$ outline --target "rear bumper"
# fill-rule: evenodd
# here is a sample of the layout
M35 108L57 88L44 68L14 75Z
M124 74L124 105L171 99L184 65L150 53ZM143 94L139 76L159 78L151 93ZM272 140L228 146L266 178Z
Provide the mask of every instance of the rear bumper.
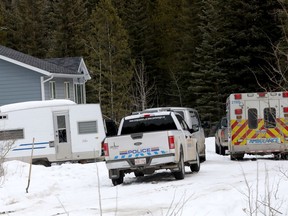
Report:
M135 165L135 159L140 159L140 156L139 158L120 159L116 160L106 160L106 165L109 170L112 169L126 170L127 169L135 170L149 168L153 168L157 169L159 167L164 168L169 167L169 164L176 164L175 158L175 154L171 153L171 154L160 155L151 157L141 157L146 159L146 163L144 164L139 165Z
M288 152L288 145L286 144L272 143L274 144L259 144L239 145L235 145L229 146L229 152L232 153L238 153L257 154L266 154L279 153Z

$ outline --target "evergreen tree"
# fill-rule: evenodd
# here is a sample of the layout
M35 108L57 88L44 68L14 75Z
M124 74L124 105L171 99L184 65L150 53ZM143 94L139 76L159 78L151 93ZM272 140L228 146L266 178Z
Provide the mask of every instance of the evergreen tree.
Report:
M100 0L95 11L92 14L91 19L90 17L91 24L90 28L91 30L88 41L88 45L91 59L89 60L92 71L93 82L90 82L90 93L89 102L100 102L103 113L116 120L120 120L123 116L131 111L131 97L129 85L132 77L131 59L131 55L128 43L128 35L126 31L123 27L122 22L117 13L110 0Z
M264 86L268 81L264 71L262 69L264 65L267 65L267 61L270 61L269 56L271 52L271 42L274 43L279 37L279 30L277 26L277 21L273 15L278 4L275 5L273 0L259 1L255 0L251 1L234 0L228 1L221 1L209 0L205 2L203 9L204 13L202 19L203 24L201 28L203 37L203 40L198 49L197 65L199 69L192 73L192 77L198 78L199 82L195 81L190 88L199 95L196 102L200 111L206 114L207 119L215 121L221 117L225 112L225 99L229 94L239 92L259 91L261 89L255 78ZM217 111L215 116L215 106Z
M47 50L47 45L45 44L47 33L45 26L43 22L44 14L43 8L45 8L46 1L42 0L35 1L31 0L20 0L11 5L11 8L7 10L6 15L6 19L8 31L8 46L31 55L39 57L45 57Z
M120 17L123 21L124 26L129 34L129 46L131 50L131 55L134 60L134 68L143 68L144 64L145 72L145 76L147 79L147 84L151 90L150 92L156 92L154 88L155 86L155 75L157 72L158 50L155 44L155 40L157 32L154 21L153 17L154 11L154 1L148 0L145 1L141 0L128 1L116 0L112 0L113 4L117 10ZM134 90L134 97L136 101L142 96L136 91L137 87L137 84L139 81L137 77L137 73L138 72L134 71L133 80L132 86ZM143 103L145 104L150 106L154 104L155 106L155 94L149 94L149 100ZM135 103L135 107L134 109L138 110L142 106L142 102L138 103Z
M1 45L5 45L6 41L6 35L7 27L5 26L4 19L4 5L1 1L0 4L0 43Z
M50 15L52 20L51 23L55 28L52 34L51 46L49 52L49 56L54 57L82 56L85 50L85 46L87 27L87 18L86 0L64 0L58 1L54 0L52 6L53 7L50 11Z

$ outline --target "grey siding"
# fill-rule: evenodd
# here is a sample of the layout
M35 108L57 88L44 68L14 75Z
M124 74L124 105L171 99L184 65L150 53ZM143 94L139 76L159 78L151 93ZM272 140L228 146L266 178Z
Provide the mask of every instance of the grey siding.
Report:
M68 99L66 98L65 97L65 87L64 83L67 82L71 83L70 84L70 100L74 101L73 81L73 79L63 78L62 78L55 78L51 80L50 80L45 83L45 100L50 100L50 81L55 81L56 89L56 99Z
M41 74L8 62L0 59L0 106L3 105L17 102L21 102L35 100L41 100L41 79L40 81Z

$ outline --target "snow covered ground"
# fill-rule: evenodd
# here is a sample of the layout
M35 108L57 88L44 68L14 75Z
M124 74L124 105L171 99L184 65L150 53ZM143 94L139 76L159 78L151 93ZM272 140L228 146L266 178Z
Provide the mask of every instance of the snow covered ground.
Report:
M249 214L249 211L257 211L259 215L288 215L288 161L279 161L266 157L260 157L256 160L251 160L256 157L245 156L244 161L239 162L230 160L228 156L222 156L214 154L214 138L206 138L207 154L207 161L201 164L201 170L197 173L191 173L189 167L186 167L186 176L184 180L176 180L169 172L164 170L152 175L136 178L133 174L125 175L124 184L114 187L109 179L106 167L104 162L85 164L70 164L54 165L48 168L40 166L32 166L32 176L28 194L26 191L27 181L29 170L29 165L18 161L4 162L5 178L0 179L0 215L19 216L54 216L58 215L81 216L99 215L108 216L112 215L125 216L151 215L156 216L176 215L191 216L225 216L256 215L256 212Z

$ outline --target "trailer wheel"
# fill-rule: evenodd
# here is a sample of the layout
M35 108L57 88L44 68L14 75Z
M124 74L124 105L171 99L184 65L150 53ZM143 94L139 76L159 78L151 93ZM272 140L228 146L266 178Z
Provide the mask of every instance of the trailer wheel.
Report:
M198 151L196 151L196 155L197 159L195 160L197 160L196 164L191 164L190 166L190 170L193 172L199 172L200 168L200 160Z
M36 160L35 162L34 160L32 164L35 165L42 165L46 167L51 167L51 163L47 160Z
M179 170L180 171L173 172L173 174L175 178L175 179L180 180L184 179L185 177L185 170L184 157L182 148L181 147L180 154L180 160L178 164Z

